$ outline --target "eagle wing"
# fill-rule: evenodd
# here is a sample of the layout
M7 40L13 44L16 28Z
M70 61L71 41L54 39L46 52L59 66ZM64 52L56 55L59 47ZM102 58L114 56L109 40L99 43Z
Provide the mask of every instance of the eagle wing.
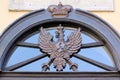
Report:
M55 51L56 51L56 47L54 43L52 42L53 38L51 34L44 29L43 28L42 26L40 29L39 45L40 49L44 52L50 55L52 53Z
M74 53L78 52L78 51L81 47L82 40L81 35L81 31L80 33L81 29L79 27L77 30L71 33L68 37L66 44L66 49L68 54L71 55Z

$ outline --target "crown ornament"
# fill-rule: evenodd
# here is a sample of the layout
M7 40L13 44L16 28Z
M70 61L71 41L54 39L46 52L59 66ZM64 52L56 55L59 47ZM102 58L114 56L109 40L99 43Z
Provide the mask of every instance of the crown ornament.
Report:
M72 6L68 5L62 5L61 2L57 5L51 5L48 7L48 11L51 12L52 16L55 18L63 18L67 17L69 12L72 11Z

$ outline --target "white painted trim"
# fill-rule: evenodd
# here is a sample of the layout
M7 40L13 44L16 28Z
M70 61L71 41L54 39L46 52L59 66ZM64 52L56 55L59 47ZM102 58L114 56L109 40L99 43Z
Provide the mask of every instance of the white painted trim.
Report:
M84 9L82 10L97 11L114 11L114 0L8 0L10 1L9 10L19 10L17 11L26 10L37 10L43 8L47 8L49 5L54 4L58 4L60 2L63 4L67 4L71 5L75 8Z

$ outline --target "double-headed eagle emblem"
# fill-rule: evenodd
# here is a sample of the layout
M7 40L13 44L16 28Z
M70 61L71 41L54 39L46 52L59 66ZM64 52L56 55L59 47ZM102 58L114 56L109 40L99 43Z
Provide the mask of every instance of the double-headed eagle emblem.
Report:
M82 41L80 29L79 27L76 31L73 32L68 36L66 42L64 39L64 30L63 26L59 25L57 28L56 34L58 38L58 39L55 43L53 40L53 36L42 27L40 29L39 45L39 49L40 48L42 52L46 53L50 58L49 62L48 63L44 63L42 66L43 71L46 71L50 69L51 68L49 68L52 63L53 63L55 69L56 67L56 71L63 71L64 67L65 69L67 62L69 65L71 70L72 69L73 71L77 71L78 65L76 63L72 63L72 61L70 59L75 52L76 54L81 47L81 41Z

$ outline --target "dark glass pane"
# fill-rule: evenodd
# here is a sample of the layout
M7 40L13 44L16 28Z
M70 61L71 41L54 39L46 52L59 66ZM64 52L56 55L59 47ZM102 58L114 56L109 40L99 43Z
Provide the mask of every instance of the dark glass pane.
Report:
M33 43L38 44L39 36L38 32L37 34L35 34L26 39L25 42Z
M82 40L82 44L88 43L97 42L98 40L89 34L89 35L86 33L81 33ZM39 40L39 35L41 34L38 33L36 34L35 34L25 40L25 42L33 43L38 44ZM70 32L74 32L74 30L64 30L64 36L65 42L67 40L67 36L68 36L72 33ZM50 29L52 30L47 30L47 32L51 32L50 33L53 37L55 42L56 40L57 42L56 34L56 30Z
M107 71L103 69L95 66L86 62L81 60L74 57L73 57L70 59L74 62L72 63L77 63L78 65L78 71L83 72L98 72L101 71L99 72L103 71Z
M87 63L83 61L73 57L72 59L71 59L73 63L77 63L78 65L78 71L83 72L90 72L95 71L93 72L105 71L105 70L95 66L91 64ZM16 70L14 71L25 71L32 72L30 71L37 72L41 72L42 70L42 64L44 63L48 63L46 62L50 59L47 57L42 59L27 65ZM74 71L70 70L69 66L67 63L66 66L64 70L62 71L67 72L72 72ZM51 64L50 68L51 69L46 72L55 72L56 70L53 65L54 64Z
M14 70L15 71L29 71L27 72L31 71L36 72L41 72L42 70L42 66L44 63L48 63L49 59L50 58L46 57L44 58L39 60L31 63L18 69ZM53 62L50 66L50 70L47 70L47 72L56 72L56 69L54 67ZM66 66L64 70L62 70L67 72L70 71L68 72L73 71L69 69L69 65L67 63Z
M91 48L81 49L81 50L78 54L82 55L86 57L97 61L105 64L110 66L114 66L113 61L111 57L109 52L103 47L94 47L96 48Z
M89 34L90 35L83 33L82 34L82 44L91 43L99 41L100 40L98 40L94 37Z
M7 64L7 66L10 66L23 61L31 58L41 54L40 50L39 49L29 48L23 47L20 47L16 48L14 52L12 54Z
M46 56L45 58L38 60L27 65L13 71L26 71L31 72L29 71L37 72L41 72L42 70L42 65L43 63L47 63L49 60L48 56L47 58Z

